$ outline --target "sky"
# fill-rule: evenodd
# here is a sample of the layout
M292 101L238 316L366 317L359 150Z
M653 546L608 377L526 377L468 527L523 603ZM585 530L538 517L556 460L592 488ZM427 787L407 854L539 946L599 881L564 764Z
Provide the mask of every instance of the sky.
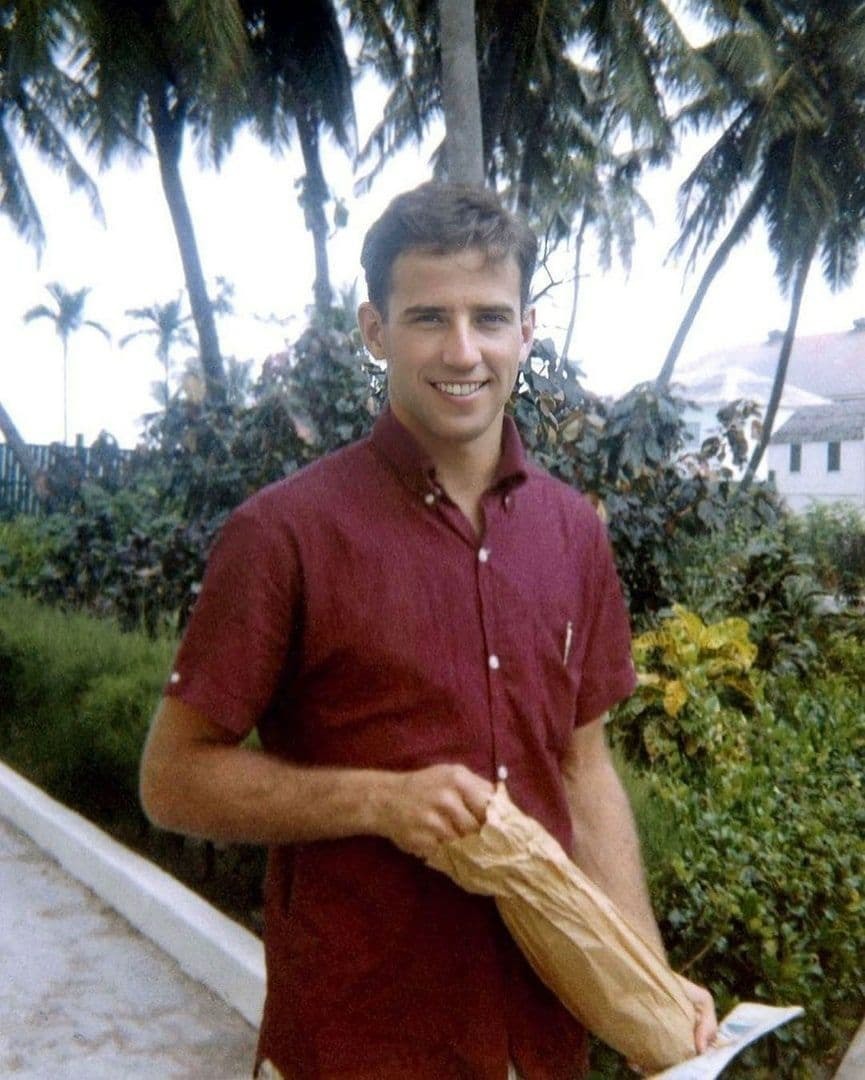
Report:
M23 323L24 312L50 300L45 285L56 280L68 290L90 287L85 316L103 324L113 335L110 343L86 327L71 339L69 357L69 429L90 443L105 429L127 447L136 444L143 415L156 408L149 386L161 376L152 338L140 338L121 349L118 340L141 326L123 312L174 298L184 286L181 265L154 155L135 166L120 161L99 175L97 163L89 162L105 209L106 226L93 217L84 194L70 194L64 181L25 149L22 158L48 236L42 259L0 219L0 397L27 442L44 443L63 438L62 349L49 320ZM219 172L199 165L193 145L187 143L182 169L205 273L211 284L220 274L233 283L235 315L219 321L222 352L257 364L300 334L311 297L313 270L311 238L306 234L294 184L304 171L298 148L276 157L247 134L241 136ZM665 258L676 235L676 190L700 149L693 141L685 146L671 169L650 173L641 187L655 221L640 223L629 276L618 265L602 274L591 242L584 257L577 328L571 354L583 368L585 385L597 393L616 394L656 374L699 277ZM758 226L715 281L681 356L683 365L713 351L763 341L771 330L787 324L787 302L777 287L763 229ZM404 152L377 180L367 195L355 197L352 164L334 145L325 147L325 171L333 192L349 205L349 225L335 234L328 250L335 287L361 286L359 254L364 232L395 193L429 178L429 146ZM833 297L814 266L800 316L799 335L847 330L865 312L864 273L845 291ZM555 288L538 307L538 334L562 346L572 292L567 282ZM359 99L358 121L361 140L380 116L382 97L369 92ZM567 276L572 255L563 251L555 276ZM178 349L175 359L181 366L187 350Z

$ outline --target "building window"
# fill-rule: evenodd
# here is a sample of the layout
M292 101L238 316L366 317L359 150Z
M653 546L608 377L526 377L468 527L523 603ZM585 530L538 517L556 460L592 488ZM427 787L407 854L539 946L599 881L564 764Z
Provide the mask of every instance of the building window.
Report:
M828 442L827 466L828 472L835 472L840 471L841 465L841 446L840 442Z
M801 443L791 443L790 448L789 469L791 473L797 473L801 471Z
M768 469L768 482L773 488L776 484L776 471L773 469Z

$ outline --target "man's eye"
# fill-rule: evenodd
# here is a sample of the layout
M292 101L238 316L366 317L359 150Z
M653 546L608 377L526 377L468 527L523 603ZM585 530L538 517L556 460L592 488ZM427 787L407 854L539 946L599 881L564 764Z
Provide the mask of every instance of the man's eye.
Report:
M479 321L485 325L499 325L506 324L508 321L507 315L502 312L483 312L479 317Z
M423 312L416 315L414 321L418 323L431 323L433 324L441 322L441 314L434 312Z

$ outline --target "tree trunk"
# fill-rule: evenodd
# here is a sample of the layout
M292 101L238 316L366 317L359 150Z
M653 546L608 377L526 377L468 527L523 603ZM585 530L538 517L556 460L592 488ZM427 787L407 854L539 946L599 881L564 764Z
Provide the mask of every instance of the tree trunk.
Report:
M448 181L480 185L484 183L483 146L477 56L474 0L439 0L442 83L442 99L446 128L445 151Z
M782 343L771 393L762 427L761 435L752 455L736 494L737 500L746 494L750 488L770 440L783 391L792 350L806 282L814 258L815 247L811 247L809 251L804 255L797 268L791 299L789 318Z
M185 119L184 111L178 106L173 115L169 108L163 86L160 92L148 95L152 125L163 186L179 248L192 313L198 335L200 356L208 401L214 404L222 404L226 399L226 377L220 349L213 310L207 291L191 217L180 174L179 165Z
M313 289L315 309L320 313L326 312L332 304L333 292L330 280L327 246L328 225L324 207L329 195L321 164L319 136L319 121L314 111L302 104L297 110L296 121L305 168L305 176L301 200L306 226L313 238L315 266L315 277Z
M575 327L579 296L582 251L589 217L588 207L584 205L580 226L575 239L574 279L571 308L568 325L559 363L560 370L565 368L569 359L569 353Z
M21 466L29 482L40 501L44 502L47 495L47 486L45 474L38 469L25 442L4 406L0 402L0 431L3 435L7 444Z
M68 339L64 336L62 340L63 360L63 445L68 446Z
M655 381L656 391L663 392L668 390L676 363L688 334L711 284L726 262L731 252L748 231L762 206L767 184L764 180L754 188L740 211L729 232L716 251L706 269L672 342L662 367Z

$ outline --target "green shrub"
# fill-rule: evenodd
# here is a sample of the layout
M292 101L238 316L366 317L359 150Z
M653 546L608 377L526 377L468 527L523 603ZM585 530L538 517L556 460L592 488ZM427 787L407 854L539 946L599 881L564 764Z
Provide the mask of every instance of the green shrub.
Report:
M757 646L757 667L769 671L806 672L819 660L820 640L829 623L820 614L818 600L823 590L814 575L811 558L795 549L791 541L791 524L787 517L770 528L754 529L737 517L733 517L727 530L680 538L677 548L675 594L681 603L710 621L731 615L747 619L751 639Z
M617 711L618 738L634 762L662 766L669 774L680 776L703 771L716 763L738 765L748 760L747 730L748 721L742 707L753 709L762 692L751 671L757 652L748 635L746 620L732 617L707 626L697 615L677 605L655 630L643 633L633 641L634 658L639 672L639 685L634 695Z
M151 639L142 634L120 632L116 623L41 606L31 599L10 595L0 605L0 756L42 788L157 862L232 916L256 931L261 931L261 887L264 865L264 849L236 845L220 846L182 838L150 828L140 808L137 793L139 761L150 721L176 646L172 638Z
M856 602L865 592L865 515L857 508L847 505L817 505L805 514L794 518L791 527L791 537L794 547L813 561L815 571L826 590L850 602Z
M647 857L653 899L675 966L713 989L722 1012L738 999L804 1005L807 1017L758 1044L730 1069L730 1076L811 1078L822 1064L836 1062L865 1008L865 990L861 977L861 943L865 938L865 682L865 646L851 635L828 637L824 649L823 674L771 676L748 667L736 623L701 628L683 612L677 612L637 652L639 660L652 666L634 700L617 709L611 729L669 822L677 840L665 855ZM648 733L660 726L663 738L648 741L656 750L653 768L638 724ZM737 710L728 694L743 695L742 677L752 684ZM666 695L674 682L686 688L686 701L680 691Z
M136 791L138 761L145 734L173 655L174 643L167 639L148 641L140 636L120 633L115 625L78 614L62 614L20 597L8 596L0 607L0 644L4 673L0 685L3 709L0 724L0 754L57 797L86 812L98 804L107 813L138 815Z
M39 518L21 516L9 521L0 521L0 596L11 587L20 587L24 582L35 579L41 568L44 556L43 529Z

